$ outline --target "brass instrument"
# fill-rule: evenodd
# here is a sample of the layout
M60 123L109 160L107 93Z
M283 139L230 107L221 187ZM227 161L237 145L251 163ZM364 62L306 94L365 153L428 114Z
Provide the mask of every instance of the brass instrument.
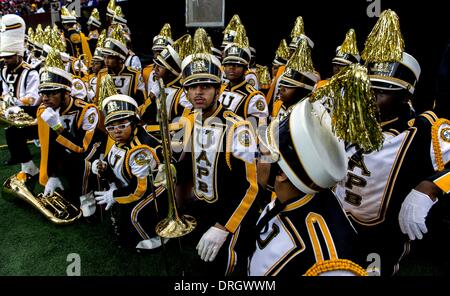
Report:
M175 238L183 236L189 233L195 229L197 222L194 217L187 215L179 216L177 209L175 197L175 188L173 180L172 171L170 166L171 160L171 151L168 120L166 108L166 98L165 89L161 77L159 80L160 94L159 99L159 122L160 126L165 169L166 177L166 187L168 198L168 213L167 217L158 223L156 227L156 232L160 237L169 238Z
M23 172L20 172L7 179L3 185L3 192L8 193L21 199L29 203L43 214L47 219L56 224L62 225L71 224L81 217L82 213L79 209L70 203L59 194L56 192L50 196L44 196L41 192L37 197L32 193L28 187L31 177L27 174Z
M6 102L2 101L0 103L0 121L7 123L8 125L15 126L19 128L35 125L37 125L37 119L34 118L22 110L18 113L14 114L10 114L6 118L4 114L5 110L10 106L7 106Z

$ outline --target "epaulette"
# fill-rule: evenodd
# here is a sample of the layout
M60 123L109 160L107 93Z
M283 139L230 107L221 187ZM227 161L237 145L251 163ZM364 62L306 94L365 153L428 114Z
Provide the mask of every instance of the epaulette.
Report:
M127 69L131 72L136 73L134 74L139 74L140 72L140 71L135 69L130 66L127 66Z
M431 124L433 125L439 118L438 117L434 112L430 111L427 111L419 115L420 116L426 118L430 123Z
M450 143L450 120L443 118L438 118L432 125L431 131L432 137L432 141L433 149L435 156L435 160L439 171L445 170L445 166L442 155L442 151L440 141L441 140L445 142ZM441 129L442 125L447 125L448 127ZM430 112L432 111L427 111Z

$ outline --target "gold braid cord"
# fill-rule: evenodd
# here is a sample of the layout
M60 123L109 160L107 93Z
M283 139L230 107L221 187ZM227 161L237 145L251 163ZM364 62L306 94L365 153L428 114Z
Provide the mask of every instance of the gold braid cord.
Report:
M319 261L314 264L303 276L318 276L325 272L341 270L346 271L352 272L356 276L368 276L367 271L357 264L349 260L345 259L330 259L332 260Z

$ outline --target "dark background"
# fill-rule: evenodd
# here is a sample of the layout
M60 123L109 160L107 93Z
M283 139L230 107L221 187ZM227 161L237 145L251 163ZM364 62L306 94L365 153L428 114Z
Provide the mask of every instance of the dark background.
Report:
M372 0L343 0L339 1L325 0L318 1L290 0L264 1L248 0L225 0L225 26L236 12L245 26L251 44L257 50L257 64L270 65L274 57L275 51L281 39L285 38L290 41L290 33L297 17L302 15L305 25L305 34L314 41L313 60L316 68L324 78L329 77L331 70L331 63L336 47L341 44L348 29L355 28L360 53L366 38L378 18L369 18L366 11ZM450 36L450 18L443 2L435 0L421 1L387 0L379 0L381 4L381 11L390 8L400 16L400 23L406 46L406 51L416 57L423 70L416 90L415 106L418 111L431 108L436 97L435 90L436 75ZM151 62L151 49L152 39L159 31L165 22L170 22L174 40L187 32L194 34L195 28L185 28L185 0L169 0L155 1L129 0L121 3L131 31L134 50L141 58L144 64ZM207 29L217 48L221 45L223 28ZM106 1L100 5L107 5Z

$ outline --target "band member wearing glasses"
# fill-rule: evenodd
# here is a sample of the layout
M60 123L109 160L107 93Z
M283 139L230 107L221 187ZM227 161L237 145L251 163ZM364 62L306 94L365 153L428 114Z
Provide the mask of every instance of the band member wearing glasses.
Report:
M128 96L119 94L110 96L103 100L102 107L105 118L105 125L110 138L114 143L107 153L106 160L101 159L95 160L92 169L94 173L105 178L109 184L109 189L95 192L97 202L101 205L106 204L106 210L110 210L114 229L120 246L135 248L139 250L152 249L160 247L162 243L160 237L155 234L155 226L159 219L157 211L166 212L161 201L166 199L160 197L164 190L162 186L154 188L153 184L152 171L157 169L161 155L156 155L161 147L156 139L147 133L142 126L138 124L139 120L137 113L138 106L135 100ZM158 196L158 204L154 197Z

